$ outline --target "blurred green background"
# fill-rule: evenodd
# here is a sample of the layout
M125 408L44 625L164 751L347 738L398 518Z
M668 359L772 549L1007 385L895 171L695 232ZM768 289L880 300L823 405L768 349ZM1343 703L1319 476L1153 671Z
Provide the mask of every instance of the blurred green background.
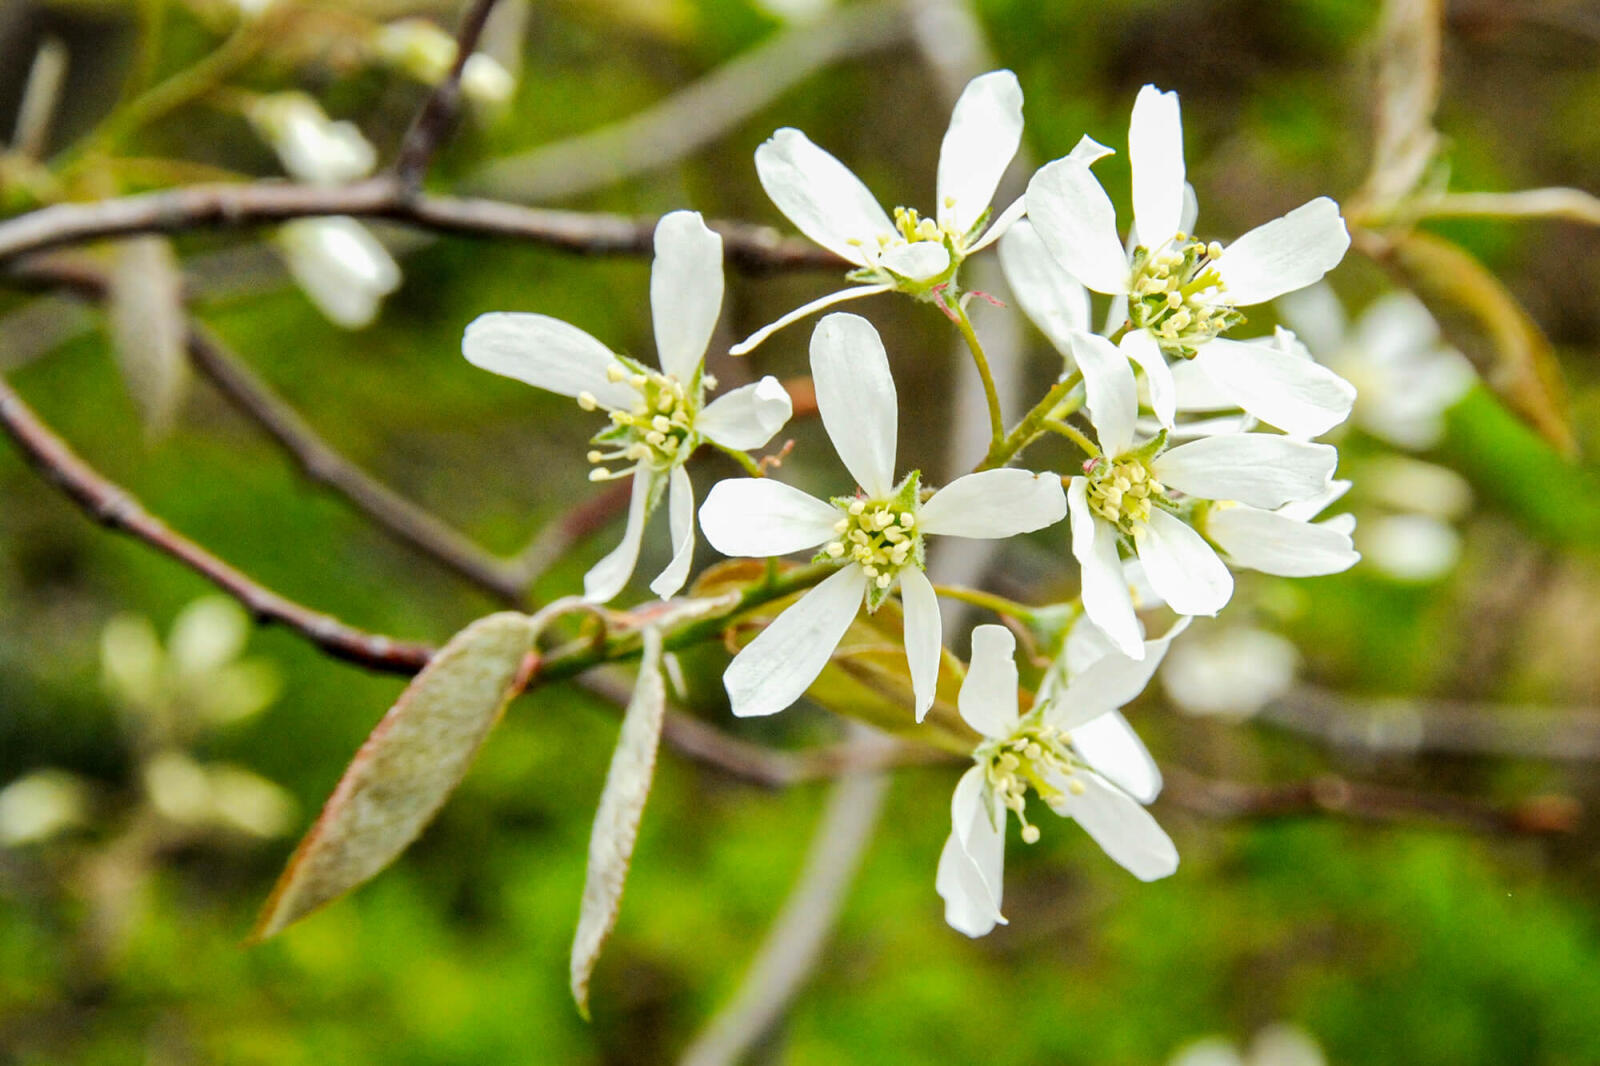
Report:
M567 685L518 701L425 837L370 886L263 947L239 947L292 842L403 682L330 661L278 629L256 633L249 653L276 663L283 694L260 715L204 732L191 751L279 782L300 807L289 836L266 840L227 830L136 838L137 751L101 678L100 632L119 611L146 614L161 632L207 586L169 560L91 525L5 447L0 447L0 785L49 766L91 782L90 823L41 843L0 846L0 1061L11 1063L629 1063L671 1061L728 996L801 866L826 785L766 791L664 751L619 926L593 982L594 1023L579 1020L565 986L591 816L617 729L615 709ZM1211 1032L1242 1041L1273 1020L1298 1023L1338 1062L1422 1066L1600 1062L1600 905L1594 819L1555 839L1313 815L1227 821L1156 803L1184 858L1173 879L1139 885L1065 822L1009 856L1006 927L975 943L947 929L932 882L956 769L936 766L897 773L884 820L815 977L756 1060L791 1063L960 1062L1148 1064ZM328 325L264 254L227 257L197 312L341 451L495 550L509 553L589 489L580 457L587 429L567 402L470 368L458 354L462 327L484 310L539 310L582 326L622 351L649 354L648 263L454 238L408 243L404 283L373 328L350 334ZM1133 95L1146 81L1180 91L1203 231L1234 235L1314 195L1349 196L1368 165L1378 5L1354 0L983 1L974 6L996 61L1020 75L1034 160L1062 156L1084 131L1121 150ZM1399 582L1366 565L1336 577L1293 582L1250 576L1230 612L1293 637L1309 684L1343 693L1578 708L1600 703L1600 469L1566 463L1479 389L1456 406L1433 460L1466 476L1478 502L1461 523L1462 561L1441 580ZM66 439L173 525L283 593L364 628L436 642L495 605L312 486L216 393L197 383L172 434L151 440L118 374L99 315L60 303L0 321L0 369ZM631 115L782 31L778 17L738 0L567 0L534 5L512 44L524 63L509 111L468 121L441 157L432 183L470 188L485 164ZM1440 125L1454 189L1596 186L1600 171L1600 24L1590 3L1449 4ZM920 53L903 36L813 74L685 160L559 202L564 206L649 214L689 205L713 217L781 224L756 182L750 153L777 125L797 125L856 169L885 203L926 203L949 107ZM1508 804L1546 793L1600 802L1591 762L1323 747L1273 727L1179 716L1153 686L1132 716L1162 764L1247 782L1297 781L1318 773ZM64 148L113 108L141 49L140 19L159 19L154 69L170 73L216 45L222 5L5 0L0 6L0 129L8 126L38 42L58 36L72 58L51 147ZM1594 231L1569 224L1470 221L1435 226L1485 261L1550 334L1567 377L1574 428L1587 456L1600 449L1600 265ZM943 475L953 336L931 310L882 300L861 308L884 332L901 386L906 462ZM239 85L309 88L335 117L356 119L388 159L425 89L402 78L341 65L333 37L323 51L248 67ZM138 134L126 152L271 176L277 163L227 108L195 106ZM733 341L834 280L803 274L730 280L722 340ZM1018 596L1071 592L1048 561L1067 552L1059 527L1008 555ZM712 707L706 715L741 735L779 745L827 741L837 726L812 710L733 726ZM755 373L803 374L807 329L790 329L752 356ZM618 533L609 528L539 582L541 598L567 593ZM1342 467L1364 518L1362 474L1390 450L1354 431L1341 440ZM1383 272L1353 255L1332 279L1352 309L1385 289ZM176 242L191 265L261 235L196 233ZM814 426L798 426L797 475L832 462ZM327 4L380 17L420 11L453 25L451 5ZM1029 329L1029 375L1048 380L1058 357ZM1099 168L1125 210L1125 154ZM38 296L0 287L0 315L22 314ZM113 191L145 187L149 176L112 174ZM732 472L708 460L699 481Z

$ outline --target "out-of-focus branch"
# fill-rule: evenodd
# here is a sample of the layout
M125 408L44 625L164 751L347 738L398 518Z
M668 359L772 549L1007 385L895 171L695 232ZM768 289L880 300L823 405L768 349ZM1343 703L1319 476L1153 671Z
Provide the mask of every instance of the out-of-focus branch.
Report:
M528 607L521 567L490 554L466 536L380 482L331 447L249 367L231 353L207 330L192 324L187 346L193 365L247 417L268 434L295 461L307 478L337 492L389 534L433 559L497 599L515 607Z
M96 521L110 529L125 532L188 566L245 606L259 621L285 625L331 656L382 671L410 674L422 669L433 652L428 646L361 631L325 614L315 612L263 586L151 515L132 495L91 468L40 420L9 384L0 379L0 424L18 445L29 462Z
M1407 203L1399 212L1407 220L1438 218L1484 217L1506 219L1554 219L1600 226L1600 197L1578 188L1553 187L1501 193L1452 193L1416 199Z
M434 88L417 115L403 141L394 168L403 194L409 196L418 191L434 154L448 131L459 110L461 90L460 82L465 67L476 47L497 0L471 0L456 35L457 53L444 80Z
M341 186L328 187L279 182L197 185L151 193L88 202L56 204L0 222L0 261L75 242L132 234L260 225L306 217L341 215L386 219L442 233L519 240L580 254L651 254L656 219L533 208L489 200L410 195L389 175ZM805 241L785 238L769 227L714 221L708 224L723 236L725 257L733 267L751 272L806 269L846 270L846 261Z
M1486 705L1456 701L1359 698L1302 685L1287 696L1263 709L1258 719L1340 748L1405 756L1434 753L1539 759L1562 762L1588 762L1600 760L1600 710Z
M887 48L903 38L906 26L897 0L878 0L839 9L816 23L784 30L653 106L624 120L489 164L466 182L467 189L489 195L542 204L570 197L672 165L710 143L819 70L841 60Z
M1538 796L1504 807L1463 796L1415 791L1354 782L1331 774L1292 783L1258 785L1203 777L1179 767L1164 767L1165 785L1163 800L1213 819L1262 819L1324 814L1370 822L1433 823L1483 832L1517 835L1565 834L1576 830L1583 811L1575 799L1563 796Z
M803 872L757 955L737 994L695 1039L680 1061L683 1066L733 1066L780 1020L814 968L878 823L888 780L882 773L846 776L831 788L827 808L815 835Z
M1364 224L1369 214L1381 217L1417 187L1437 152L1439 138L1432 121L1437 106L1444 11L1443 0L1386 0L1379 30L1378 84L1373 160L1366 182L1349 207L1350 218Z

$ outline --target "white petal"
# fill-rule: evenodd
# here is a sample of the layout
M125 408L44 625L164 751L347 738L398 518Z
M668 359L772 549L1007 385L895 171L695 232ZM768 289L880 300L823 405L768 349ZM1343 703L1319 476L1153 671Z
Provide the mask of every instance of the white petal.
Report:
M1133 110L1129 133L1129 155L1132 174L1132 199L1140 243L1153 250L1167 243L1180 229L1184 201L1185 167L1179 102L1176 92L1163 92L1147 84L1139 92Z
M878 235L894 233L894 227L880 205L858 177L833 156L815 145L800 130L781 128L756 151L755 160L760 182L772 201L799 230L815 242L858 265L867 266L860 244L874 245Z
M1196 193L1192 184L1185 182L1183 188L1183 197L1179 228L1181 232L1188 234L1194 234L1199 211L1199 207Z
M815 547L834 537L834 525L842 517L838 509L795 488L769 478L737 478L720 481L712 488L700 510L700 526L708 542L724 556L764 558Z
M922 570L911 565L900 573L900 587L904 621L904 643L914 696L916 721L921 722L934 701L942 649L942 629L940 611L935 591Z
M1148 578L1161 597L1175 613L1187 615L1214 615L1229 601L1233 588L1232 576L1213 550L1196 531L1176 517L1162 510L1154 510L1148 522L1135 530L1135 545Z
M1193 362L1232 403L1271 425L1297 436L1315 437L1347 419L1356 398L1356 388L1337 374L1316 362L1295 357L1281 350L1274 341L1239 342L1221 337L1201 345Z
M825 308L845 301L892 291L894 287L888 283L862 286L854 286L825 295L785 314L778 319L760 329L729 349L730 355L739 356L748 354L776 332L797 321Z
M941 146L937 180L937 219L961 235L969 231L990 203L1003 174L1018 149L1023 128L1022 91L1015 75L1009 70L999 70L974 78L965 88L955 106Z
M1093 661L1078 668L1067 684L1058 688L1046 715L1047 722L1059 728L1071 730L1112 710L1124 707L1144 691L1172 641L1187 628L1189 618L1180 618L1162 638L1143 642L1143 658L1134 659L1114 648L1107 648L1105 653Z
M1440 339L1438 324L1422 302L1407 290L1397 290L1381 297L1371 303L1360 316L1355 328L1354 345L1361 354L1375 362L1387 364L1403 364L1427 357Z
M741 717L764 716L784 710L800 698L823 669L860 608L868 580L856 564L844 567L808 592L786 610L735 657L724 674L724 684L730 698L733 715Z
M936 889L946 902L946 920L952 927L969 936L981 936L1005 921L999 910L1002 895L1004 854L1003 809L996 813L992 800L986 799L987 788L983 767L973 766L959 781L952 800L952 832L941 854L936 880Z
M1111 858L1143 881L1155 880L1172 874L1178 866L1178 855L1172 841L1144 808L1120 790L1092 772L1083 772L1076 778L1084 784L1083 794L1075 795L1069 790L1063 790L1063 798L1055 808L1057 813L1074 818Z
M1314 283L1340 262L1351 241L1336 202L1323 196L1304 204L1278 219L1251 230L1227 247L1218 265L1230 301L1241 307L1263 302Z
M592 336L574 326L542 314L497 312L482 315L467 326L463 342L463 352L468 361L479 367L568 397L590 392L607 408L631 409L639 396L629 384L607 380L608 369L620 365L612 352Z
M1295 577L1317 576L1341 572L1359 562L1360 556L1354 549L1349 534L1336 526L1299 521L1271 511L1241 505L1211 509L1204 521L1205 534L1226 553L1230 564L1280 576Z
M723 244L721 236L707 228L697 211L675 211L660 218L654 235L655 255L651 277L651 303L658 356L662 370L687 385L692 379L704 356L719 315L723 296Z
M685 584L692 563L694 547L694 500L692 484L682 465L672 467L668 491L668 510L670 531L674 554L668 565L650 584L650 590L663 600L672 596Z
M1176 409L1184 412L1225 410L1236 407L1232 397L1221 389L1195 363L1195 359L1181 359L1169 367L1176 392ZM1218 342L1214 339L1205 346Z
M1281 319L1307 342L1312 350L1326 358L1334 355L1343 347L1349 326L1343 306L1331 286L1325 282L1320 282L1279 298L1276 307Z
M1201 499L1232 500L1258 507L1275 508L1287 502L1315 495L1326 488L1337 462L1337 452L1332 446L1305 442L1267 433L1249 433L1229 436L1213 436L1189 442L1161 454L1152 464L1152 470L1163 484Z
M1115 211L1108 196L1086 165L1069 157L1045 165L1031 179L1026 196L1028 214L1044 243L1063 268L1089 288L1099 292L1111 294L1126 293L1130 278L1130 266L1116 227Z
M1177 390L1172 371L1153 336L1144 330L1129 330L1120 343L1120 351L1144 372L1152 410L1162 426L1170 429L1174 426L1177 403Z
M1091 327L1091 310L1089 292L1060 265L1043 244L1031 222L1023 220L1012 227L999 243L998 256L1007 281L1017 302L1026 316L1039 328L1063 356L1071 357L1071 334L1075 331L1089 331Z
M792 415L792 400L777 379L769 375L757 382L727 392L701 410L694 422L695 430L709 440L730 449L745 450L763 447L786 423Z
M1066 514L1066 503L1059 476L1051 473L1036 473L1015 468L1001 468L965 475L936 492L920 509L918 517L923 533L983 539L1004 538L1044 528L1062 520Z
M1082 597L1085 613L1126 655L1136 658L1143 656L1142 634L1119 558L1115 530L1092 515L1087 502L1087 478L1073 477L1067 492L1072 531L1072 551L1081 568Z
M644 527L648 516L649 500L657 475L643 464L635 468L624 536L620 544L591 568L584 576L585 600L596 603L605 603L615 597L623 588L631 576L638 557Z
M1276 513L1288 518L1304 521L1308 521L1314 518L1326 508L1343 497L1352 486L1352 481L1341 479L1331 480L1323 491L1315 495L1288 503L1279 508Z
M383 298L401 285L402 276L398 265L385 246L361 222L346 216L294 219L279 229L279 241L288 269L307 296L329 320L345 329L364 329L376 318Z
M950 264L949 252L942 243L930 241L919 241L890 247L877 258L878 265L900 276L919 281L928 280L947 271Z
M971 657L969 667L958 694L958 710L966 723L989 739L1007 738L1016 728L1019 716L1018 695L1018 671L1015 661L1015 638L1008 628L1000 625L986 624L975 627L971 636Z
M1137 383L1127 355L1105 338L1080 331L1072 336L1073 355L1083 378L1086 395L1086 407L1106 457L1114 459L1129 450L1133 443L1138 410Z
M1096 141L1086 134L1081 136L1079 141L1066 158L1071 159L1087 167L1107 156L1114 154L1114 150Z
M818 412L841 460L860 486L874 499L889 495L894 483L898 412L897 396L883 344L877 332L866 319L845 312L827 315L815 329L809 350Z
M1090 767L1140 803L1148 804L1154 801L1161 791L1163 780L1158 766L1131 726L1119 712L1111 711L1072 729L1072 744Z

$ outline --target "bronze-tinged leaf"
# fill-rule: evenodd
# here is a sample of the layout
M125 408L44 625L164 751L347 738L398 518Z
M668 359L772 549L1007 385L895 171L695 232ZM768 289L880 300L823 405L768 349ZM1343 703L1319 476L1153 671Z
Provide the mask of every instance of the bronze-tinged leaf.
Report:
M1446 239L1419 230L1393 236L1386 259L1438 319L1446 337L1469 358L1488 387L1513 412L1568 457L1576 454L1576 441L1568 419L1561 369L1543 332L1501 282L1469 253Z
M662 670L662 642L660 630L653 626L644 629L642 658L633 696L628 705L593 824L581 907L570 958L570 988L581 1015L588 1019L588 983L602 949L616 923L643 811L651 788L666 708L666 690Z
M363 883L383 869L419 835L460 782L486 736L522 683L521 669L533 646L537 621L509 611L479 619L454 637L413 681L358 751L316 822L296 850L266 903L249 940L262 941Z
M184 309L181 270L169 239L153 235L130 238L117 244L109 282L107 321L119 369L151 438L160 438L170 431L190 385L190 371L186 356L187 322Z

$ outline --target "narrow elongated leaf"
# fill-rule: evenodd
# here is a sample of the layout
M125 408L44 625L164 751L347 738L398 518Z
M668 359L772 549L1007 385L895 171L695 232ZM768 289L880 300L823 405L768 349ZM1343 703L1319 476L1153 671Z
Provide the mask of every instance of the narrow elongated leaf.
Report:
M480 745L520 685L519 673L536 636L537 621L509 611L480 619L455 636L417 676L358 751L315 824L301 842L266 903L250 939L262 941L370 879L400 854L422 831L463 778Z
M187 325L183 304L181 272L169 239L154 235L131 238L117 244L115 262L111 272L107 318L118 366L151 438L160 438L170 430L189 388L190 374L186 354Z
M640 669L633 695L626 712L593 825L580 914L571 953L570 987L580 1013L588 1019L588 985L599 954L615 925L645 803L650 792L665 712L666 694L662 670L662 643L660 631L653 626L644 629Z
M1571 457L1577 448L1569 420L1560 366L1545 335L1513 295L1476 259L1451 241L1420 231L1412 231L1394 240L1391 263L1439 321L1445 336L1469 358L1490 390L1513 412L1564 454Z

